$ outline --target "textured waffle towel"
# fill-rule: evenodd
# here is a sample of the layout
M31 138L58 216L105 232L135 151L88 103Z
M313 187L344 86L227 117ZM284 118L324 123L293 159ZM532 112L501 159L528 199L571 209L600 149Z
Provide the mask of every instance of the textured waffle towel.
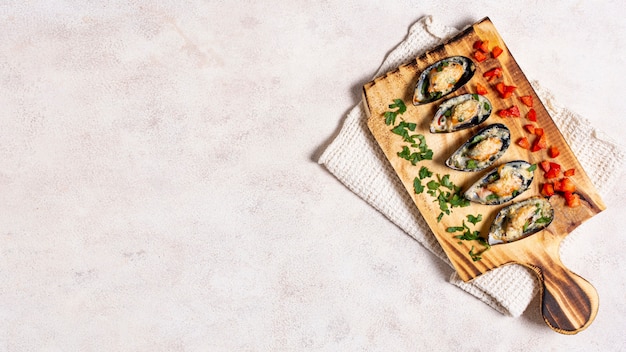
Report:
M437 256L451 265L439 244L367 128L365 107L361 102L349 112L339 133L322 154L319 161L344 184ZM536 82L531 83L549 112L601 195L605 195L610 191L618 177L624 154L614 143L601 139L598 133L586 120L556 103L554 97ZM503 314L520 317L539 289L535 276L527 269L519 265L508 265L491 271L466 284L454 273L449 281L478 298ZM374 77L382 74L410 61L459 32L456 28L448 27L437 23L428 15L412 25L407 36L386 58Z

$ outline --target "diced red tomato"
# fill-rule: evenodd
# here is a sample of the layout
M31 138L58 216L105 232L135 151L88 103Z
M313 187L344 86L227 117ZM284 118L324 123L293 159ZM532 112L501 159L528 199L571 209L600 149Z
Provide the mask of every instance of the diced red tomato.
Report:
M561 180L561 191L566 192L574 192L576 191L576 187L574 183L568 178L566 177Z
M554 189L555 191L562 192L562 181L560 180L556 180L552 183L554 184Z
M521 117L520 112L517 106L516 107L515 105L510 108L509 109L511 116L516 117Z
M488 57L481 51L475 51L473 55L477 62L483 62Z
M539 136L535 139L531 148L531 151L535 152L546 148L546 140L545 135L541 134L543 135ZM535 132L537 129L536 127Z
M559 169L550 169L549 171L544 174L544 177L548 179L556 178L560 176Z
M489 52L488 48L489 42L488 40L483 41L481 40L477 40L473 45L473 47L474 49L482 51L484 53L485 53Z
M488 92L486 88L482 85L480 83L476 83L476 90L478 94L482 95L486 95Z
M517 142L518 145L524 149L530 149L530 143L527 137L521 137Z
M504 109L497 111L498 116L505 118L508 117L520 117L520 112L516 105L511 107L507 109Z
M546 160L547 161L542 161L539 163L540 167L545 171L543 172L548 172L550 169L550 162Z
M511 115L509 110L507 109L503 109L498 111L497 112L498 116L502 117L503 118L510 117Z
M526 116L528 119L529 120L535 122L537 121L536 111L535 110L531 108L528 112Z
M533 104L532 96L528 95L524 96L520 96L519 98L522 102L525 105L532 108Z
M488 71L483 74L483 77L487 78L488 81L492 81L494 78L498 78L502 77L502 70L499 66L495 68Z
M498 46L494 46L494 48L492 50L492 54L493 58L497 58L498 57L502 54L503 50Z
M523 126L528 132L528 133L533 134L534 134L535 130L536 127L532 124L527 124Z
M548 154L551 158L555 158L560 155L560 151L559 151L558 147L554 146L552 146L548 148Z
M505 86L503 82L500 82L496 84L496 89L499 93L501 96L505 94Z
M564 195L566 202L567 206L570 207L574 208L580 206L580 197L579 195L572 192L565 192Z
M496 84L496 90L498 91L501 98L509 98L516 89L518 87L505 85L503 82L500 82Z
M553 195L554 195L554 185L551 183L544 183L541 191L542 195L549 197Z
M570 169L569 169L564 172L564 176L568 177L576 175L575 174L575 170L576 169L572 168Z
M544 134L544 129L542 128L537 127L536 129L535 127L534 134L538 136L543 136Z

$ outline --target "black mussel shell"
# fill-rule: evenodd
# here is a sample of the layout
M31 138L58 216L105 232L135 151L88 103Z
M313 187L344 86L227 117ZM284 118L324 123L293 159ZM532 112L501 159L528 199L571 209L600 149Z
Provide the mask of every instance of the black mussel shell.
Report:
M418 79L414 93L413 100L414 105L426 104L440 99L456 90L464 85L473 77L475 70L475 66L471 59L463 56L453 56L438 61L423 70Z
M478 203L488 205L497 205L502 204L513 199L528 189L533 180L535 167L526 161L518 160L503 164L492 170L482 177L475 183L464 193L464 197L469 200Z
M490 101L482 95L474 94L464 94L447 100L442 103L437 110L430 125L430 133L441 133L452 132L476 126L482 123L491 115L492 109L492 105Z
M510 144L510 131L505 125L497 123L487 126L470 138L446 160L446 165L454 170L465 171L480 171L489 167L505 153Z
M492 245L514 241L526 237L546 228L552 221L554 217L554 210L547 199L539 196L535 196L522 201L513 203L505 207L498 213L491 226L488 238L488 242Z

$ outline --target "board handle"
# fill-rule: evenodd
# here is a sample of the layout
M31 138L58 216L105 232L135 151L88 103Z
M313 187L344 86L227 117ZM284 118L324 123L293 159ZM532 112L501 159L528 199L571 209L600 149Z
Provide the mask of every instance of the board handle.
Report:
M589 282L565 267L560 260L557 254L553 256L548 255L543 259L541 266L533 265L533 269L538 275L542 286L541 295L541 310L544 321L551 328L557 332L564 334L575 334L587 328L593 321L598 312L599 300L597 291ZM543 266L550 269L545 271Z

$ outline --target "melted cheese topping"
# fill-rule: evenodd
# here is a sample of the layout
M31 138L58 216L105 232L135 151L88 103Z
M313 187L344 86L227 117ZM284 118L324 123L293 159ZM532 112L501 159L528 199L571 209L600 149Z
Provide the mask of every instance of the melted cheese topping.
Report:
M528 204L517 209L511 212L508 217L508 221L505 227L505 236L508 241L514 240L522 236L524 231L524 226L529 226L535 213L537 212L537 206L534 204Z
M431 70L429 77L428 93L443 92L450 89L462 76L464 72L463 67L461 64L454 62L449 62L448 66L440 66L441 70L439 72L436 68Z
M487 189L500 197L510 196L515 191L520 189L523 181L521 177L515 173L515 168L503 166L499 168L498 172L500 178L487 186Z
M473 99L469 99L453 107L453 111L449 120L450 125L455 125L462 122L466 121L472 118L477 115L479 107L479 102Z
M488 159L494 155L499 152L502 147L502 142L500 138L494 137L490 137L480 142L469 151L467 155L472 159L479 161L484 161Z

